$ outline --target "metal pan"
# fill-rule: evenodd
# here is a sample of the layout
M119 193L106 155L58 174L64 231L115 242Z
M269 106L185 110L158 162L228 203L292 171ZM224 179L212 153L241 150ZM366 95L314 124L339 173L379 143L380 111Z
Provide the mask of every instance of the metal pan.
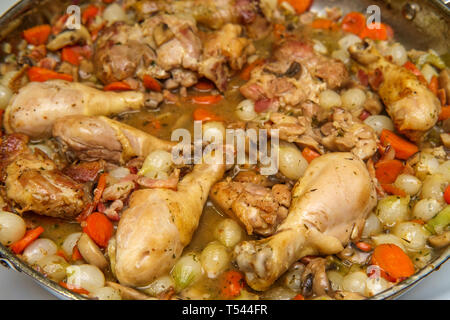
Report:
M407 49L414 48L421 50L432 48L440 54L450 53L450 7L444 3L449 0L416 0L412 1L398 0L315 0L312 11L320 11L332 6L340 6L345 12L354 11L365 12L370 5L377 5L381 10L381 18L395 29L397 38ZM22 0L0 17L0 42L18 30L44 22L53 15L62 14L71 3L82 3L87 1L49 0ZM85 298L62 287L36 271L9 251L6 247L0 244L0 264L29 276L41 286L56 296L62 299L68 299L81 300ZM443 250L439 255L424 268L408 279L370 298L375 300L396 298L408 291L447 261L450 256L450 247Z

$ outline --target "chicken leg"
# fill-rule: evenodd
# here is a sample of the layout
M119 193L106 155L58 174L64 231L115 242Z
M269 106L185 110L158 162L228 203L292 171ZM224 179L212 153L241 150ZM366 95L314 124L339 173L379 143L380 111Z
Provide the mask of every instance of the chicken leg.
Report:
M353 58L361 64L369 74L373 74L377 75L381 82L377 90L381 98L386 106L386 110L392 119L397 130L413 141L419 141L424 134L436 124L441 110L441 105L439 99L428 89L427 85L423 83L410 71L389 61L378 52L372 43L368 42L361 44L356 44L350 47L349 51Z
M26 134L33 140L50 138L53 123L59 118L69 115L107 115L141 109L147 103L145 93L131 91L121 92L106 92L78 83L67 82L62 80L54 80L45 82L32 82L23 87L12 99L5 111L4 124L7 133L16 132Z
M313 160L310 164L303 178L297 182L292 191L292 201L288 216L278 228L275 234L268 238L256 241L246 241L235 247L235 258L240 270L244 272L248 284L255 290L262 291L266 289L296 261L305 255L328 254L335 254L342 250L351 237L362 231L366 217L376 204L376 193L369 174L364 163L351 153L330 153Z
M164 141L133 127L127 125L102 116L92 116L77 115L60 118L56 121L53 127L53 136L60 142L74 152L79 159L89 161L101 159L115 163L124 164L133 157L139 157L144 158L150 153L155 150L165 150L170 152L176 142Z
M121 284L133 286L142 286L147 285L160 276L168 272L173 266L182 253L184 247L189 244L193 234L197 227L211 186L223 177L226 165L220 164L197 164L192 171L179 182L177 191L166 189L147 189L135 191L131 196L129 208L123 214L117 230L116 275Z

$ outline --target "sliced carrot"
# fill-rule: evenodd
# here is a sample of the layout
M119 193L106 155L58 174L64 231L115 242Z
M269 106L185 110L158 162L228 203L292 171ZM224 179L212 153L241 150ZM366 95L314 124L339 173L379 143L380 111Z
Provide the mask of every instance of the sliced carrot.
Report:
M57 255L61 257L67 261L68 261L68 259L64 251L60 249L60 250L57 251L56 254Z
M313 2L313 0L278 0L279 5L280 4L284 2L286 2L292 6L298 15L299 14L306 12L311 6Z
M205 104L209 105L211 104L215 104L222 100L224 98L220 95L209 95L205 96L196 96L192 97L192 101L197 104Z
M251 73L255 68L263 64L264 64L265 60L263 59L257 59L246 67L244 68L240 75L240 79L248 81L250 79Z
M399 188L392 184L383 184L382 182L381 186L385 192L386 192L391 195L396 195L401 197L405 197L406 195L405 191Z
M105 191L107 179L108 174L106 173L104 173L100 175L97 185L96 189L94 191L94 206L98 205L102 196L104 189Z
M404 169L404 165L401 161L397 160L383 160L385 161L380 161L375 164L375 172L377 180L382 184L390 184L394 182L398 176Z
M95 243L101 247L106 248L108 244L108 242L111 237L113 233L113 225L109 219L103 214L99 212L95 212L87 217L86 221L86 225L83 229Z
M124 91L131 90L131 89L130 85L124 82L114 82L104 86L103 90L106 91Z
M72 261L84 260L83 259L83 258L79 250L77 245L76 244L73 248L72 252L72 256L71 257Z
M273 34L275 39L278 40L279 40L286 37L286 29L285 25L281 24L274 24L273 29Z
M303 157L309 162L307 163L309 163L316 158L320 156L321 155L317 152L313 150L308 147L305 147L302 152Z
M28 77L30 81L40 82L44 82L49 80L58 79L69 81L73 81L73 79L72 75L60 73L56 72L52 70L33 66L33 67L29 68L27 72Z
M425 221L421 219L414 219L409 222L411 222L416 223L422 225L426 224L425 223Z
M439 117L439 121L446 120L450 118L450 107L448 104L447 106L443 106L441 109L441 111Z
M338 30L337 24L333 21L329 19L319 18L317 19L316 19L311 23L311 27L315 29L336 30L337 28Z
M438 77L436 76L432 76L432 78L428 86L428 87L436 96L438 95L439 85Z
M381 244L376 247L372 255L371 263L380 267L388 276L393 278L398 281L408 277L414 274L415 272L414 266L411 260L405 252L399 247L393 244Z
M193 117L195 121L220 121L223 119L212 112L206 109L202 108L196 108L193 113Z
M90 22L99 14L100 10L100 8L92 4L91 4L83 11L82 16L82 23L85 24Z
M198 81L196 85L194 86L196 90L204 92L205 91L209 91L213 89L214 88L214 84L210 81L206 79L201 79L203 80Z
M365 26L365 27L359 35L361 39L368 38L369 38L373 40L385 40L392 39L393 37L393 31L391 27L386 24L382 23L376 24L374 23L369 26Z
M294 300L304 300L306 299L302 296L304 295L298 294L293 298L291 299Z
M225 298L232 298L237 296L240 294L241 290L245 286L245 282L243 274L240 272L232 270L233 271L228 271L224 273L221 284L221 296Z
M393 132L387 129L383 129L380 136L380 141L384 146L391 145L394 149L396 153L396 158L405 160L407 159L419 151L418 147L414 144L400 137Z
M46 43L51 33L51 26L47 24L43 25L39 25L26 30L23 32L23 36L25 40L29 43L38 46L36 45L41 45Z
M408 70L412 72L415 76L416 75L419 80L420 81L424 84L428 84L425 78L421 72L412 62L408 61L402 66L404 67Z
M62 61L65 61L70 63L70 64L78 66L82 60L82 56L80 51L80 47L76 46L74 47L64 47L61 52L61 57Z
M143 80L144 85L147 89L158 92L161 92L162 88L160 83L155 79L152 77L148 75L144 75Z
M450 204L450 185L448 185L445 190L444 193L444 198L447 204Z
M89 293L90 292L82 288L79 288L71 286L66 283L62 281L58 283L60 284L59 285L75 293L88 295Z
M69 14L65 14L61 16L60 16L52 26L52 34L55 35L60 33L65 27L67 21L70 16Z
M352 33L358 35L362 32L365 27L366 23L366 19L364 15L362 13L356 12L350 12L343 18L341 27L344 31Z
M21 239L13 243L10 247L10 248L15 254L19 254L23 252L28 245L29 245L39 237L44 231L43 227L41 226L40 226L36 228L28 231L27 231L24 237Z
M361 251L368 252L372 251L372 246L368 243L360 241L355 244L357 248L361 250Z

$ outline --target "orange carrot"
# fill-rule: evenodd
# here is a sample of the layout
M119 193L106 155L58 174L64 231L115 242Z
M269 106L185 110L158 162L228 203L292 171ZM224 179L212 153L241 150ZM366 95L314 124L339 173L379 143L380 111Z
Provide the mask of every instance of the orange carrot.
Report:
M89 293L89 291L85 290L86 289L74 287L62 281L58 283L60 284L59 285L75 293L88 295Z
M357 248L361 250L361 251L368 252L372 251L372 246L368 243L360 241L355 244Z
M82 257L77 245L76 244L73 248L72 253L72 257L70 258L74 261L81 260L83 260L83 257Z
M385 40L392 39L393 37L393 31L391 27L383 23L379 23L379 25L378 25L374 23L369 26L365 26L365 27L359 35L361 39L368 38L369 38L373 40Z
M152 77L148 75L144 75L143 80L144 85L147 89L158 92L161 92L162 88L160 83L155 79Z
M352 33L358 35L362 32L365 27L366 23L366 19L364 15L362 13L356 12L350 12L343 18L341 27L344 31Z
M382 184L389 184L395 182L397 177L404 169L404 165L401 161L397 160L385 160L375 163L375 172L377 180Z
M193 117L195 121L220 121L223 119L212 112L203 108L196 108L193 113Z
M29 43L38 46L36 45L41 45L46 43L50 34L51 34L51 26L47 24L43 25L39 25L26 30L23 32L23 36L25 40Z
M316 158L320 156L321 155L317 152L313 150L308 147L305 147L302 152L303 157L309 162L307 163L309 163Z
M432 76L432 78L428 86L428 87L436 96L438 95L439 85L438 77L436 76Z
M206 79L201 79L203 80L198 81L196 85L194 86L196 90L201 91L209 91L213 89L214 88L214 84L210 81Z
M447 204L450 204L450 185L448 185L445 190L444 193L444 198Z
M106 248L108 244L108 242L111 237L113 233L113 225L109 219L103 214L99 212L95 212L87 217L86 221L86 225L83 229L95 243L101 247Z
M415 271L414 266L411 260L405 252L399 247L393 244L382 244L377 246L372 254L371 263L380 267L381 270L385 272L388 276L393 278L397 281L408 277L414 274Z
M293 298L291 299L294 300L304 300L306 299L302 296L304 295L298 294Z
M410 71L415 75L416 75L419 80L420 81L424 84L428 84L425 78L421 72L412 62L408 61L402 66L404 67Z
M68 261L68 259L64 251L60 249L60 250L57 251L56 254L57 255L61 257L67 261Z
M319 18L317 19L316 19L311 23L311 27L315 29L336 30L337 28L337 27L336 23L329 19Z
M265 60L263 59L257 59L246 67L244 68L240 75L240 79L248 81L250 79L251 73L256 67L261 65L263 64Z
M313 0L278 0L278 3L281 4L281 3L286 2L292 6L298 15L299 14L306 12L309 9L313 2Z
M440 88L442 89L439 89L437 95L440 101L442 106L444 106L445 105L447 100L446 93L445 89L444 88Z
M225 298L232 298L237 296L240 294L242 287L243 289L245 285L245 281L243 275L243 274L237 271L231 270L232 271L228 271L223 275L221 289L221 296Z
M273 28L273 32L274 38L277 40L281 40L279 39L285 38L286 34L286 27L282 24L274 24Z
M405 160L407 159L419 151L418 147L414 144L400 137L393 132L387 129L383 129L380 136L380 141L384 146L391 145L394 149L396 153L396 158Z
M406 195L405 191L397 187L392 184L385 184L381 183L381 187L382 187L384 191L391 195L395 195L403 197L407 196Z
M73 65L74 65L78 66L82 60L82 56L80 51L80 47L76 46L72 47L64 47L61 52L61 57L62 61L66 61Z
M409 222L411 222L416 223L422 225L426 224L425 223L425 221L421 219L414 219Z
M104 91L124 91L131 90L131 86L124 82L113 82L103 87Z
M209 95L205 96L196 96L192 97L192 101L197 104L207 104L207 105L211 104L215 104L222 100L224 98L220 95Z
M28 231L27 231L24 237L21 239L13 243L10 247L10 248L15 254L19 254L23 252L28 245L29 245L41 235L44 231L43 227L40 226L36 228Z
M441 109L441 111L439 117L439 121L445 120L450 118L450 105L446 105L448 106L443 106Z
M27 72L28 77L30 81L41 82L43 82L54 79L59 79L69 81L73 81L73 79L72 75L60 73L56 72L52 70L33 66L33 67L29 68Z
M108 174L106 173L104 173L100 175L97 185L96 189L94 191L94 206L98 205L98 203L99 203L104 190L106 187L107 178Z
M82 23L85 24L90 22L99 14L100 10L100 8L92 4L91 4L83 11L82 16Z

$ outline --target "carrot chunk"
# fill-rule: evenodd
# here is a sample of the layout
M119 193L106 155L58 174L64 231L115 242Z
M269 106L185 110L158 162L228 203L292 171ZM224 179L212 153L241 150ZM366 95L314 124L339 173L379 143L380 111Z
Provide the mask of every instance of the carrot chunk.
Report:
M284 2L286 2L292 6L298 15L299 14L306 12L311 6L313 2L313 0L278 0L279 5L280 4Z
M80 63L82 59L82 55L80 53L80 47L74 46L76 47L64 47L61 52L61 57L62 61L65 61L70 63L70 64L78 66Z
M113 82L103 87L104 91L126 91L131 90L131 86L124 82Z
M395 181L397 177L404 169L404 165L401 161L397 160L382 160L384 161L380 161L375 164L375 173L378 180L381 184L389 184L395 182Z
M194 110L193 117L195 121L220 121L223 119L212 112L206 109L202 108L198 108Z
M450 118L450 106L443 106L441 109L441 111L439 117L439 121L442 121Z
M380 136L380 141L384 146L391 145L394 149L396 153L396 158L405 160L407 159L419 151L418 147L414 144L400 137L393 132L387 129L383 129Z
M341 27L344 31L359 35L363 30L365 28L366 20L365 16L361 13L357 12L350 12L343 18Z
M365 26L365 27L359 35L361 39L368 38L369 38L373 40L385 40L392 39L394 34L392 28L386 24L382 23L376 24L374 23L369 26Z
M162 88L160 83L155 79L152 77L148 75L144 75L143 80L144 85L147 89L158 92L161 92Z
M192 97L192 101L197 104L207 104L207 105L211 104L215 104L222 100L224 98L220 95L209 95L205 96L196 96Z
M265 60L263 59L257 59L246 67L244 68L240 75L240 78L243 80L247 81L250 79L251 73L255 68L263 64Z
M66 283L62 281L58 283L60 284L59 285L75 293L88 295L89 293L90 292L82 288L79 288L71 286Z
M450 185L448 185L445 190L444 193L444 198L447 204L450 204Z
M321 155L317 152L313 150L308 147L305 147L302 152L303 157L307 160L308 164L309 163L316 158L320 156Z
M311 27L315 29L334 30L338 29L336 23L329 19L319 18L317 19L316 19L311 23Z
M69 81L73 81L73 79L72 75L60 73L56 72L52 70L38 67L31 67L27 72L28 77L30 81L40 82L44 82L49 80L58 79Z
M85 226L83 229L95 243L101 247L106 248L108 244L108 242L111 237L113 233L113 225L109 219L103 214L99 212L95 212L87 217Z
M405 197L406 195L405 191L399 188L398 188L392 184L381 184L381 186L385 192L386 192L391 195L396 195L398 196Z
M398 281L403 279L409 277L415 273L414 265L411 260L405 252L399 247L393 244L382 244L377 246L372 254L371 263L380 267L380 269L386 273L388 277L391 277Z
M293 300L305 300L304 296L300 294L298 294L293 298L291 299Z
M36 228L28 231L27 231L24 237L21 239L13 243L10 247L10 248L15 254L19 254L23 252L27 246L28 246L40 236L44 231L43 227L40 226Z
M26 30L23 32L23 36L26 41L30 44L32 44L36 46L44 44L47 42L48 38L51 33L51 26L47 24L43 25L39 25Z
M232 270L227 272L223 275L221 286L221 296L225 298L232 298L238 296L245 285L244 275L240 272Z

